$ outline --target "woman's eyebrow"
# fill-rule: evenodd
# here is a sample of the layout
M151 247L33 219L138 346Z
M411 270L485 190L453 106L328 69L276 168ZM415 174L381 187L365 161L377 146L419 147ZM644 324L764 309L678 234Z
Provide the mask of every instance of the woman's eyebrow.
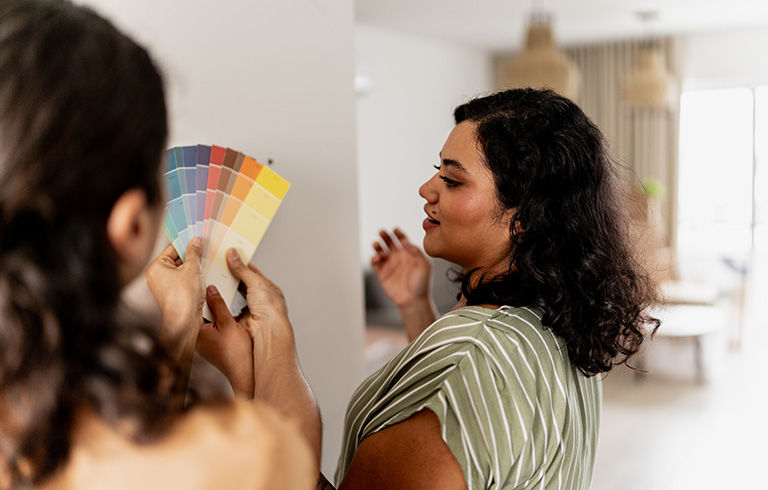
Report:
M442 154L440 154L441 161L443 165L456 168L457 169L461 171L467 172L466 168L459 162L455 160L450 159L442 158Z

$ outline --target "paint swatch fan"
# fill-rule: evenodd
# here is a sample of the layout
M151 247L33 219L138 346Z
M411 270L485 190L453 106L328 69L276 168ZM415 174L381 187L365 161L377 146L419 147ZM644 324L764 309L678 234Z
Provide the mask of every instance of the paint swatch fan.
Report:
M217 146L196 145L167 149L164 176L168 191L168 199L163 225L166 234L183 261L188 244L193 237L201 237L203 241L203 272L206 285L215 285L227 303L233 316L239 314L246 305L244 297L238 291L239 281L232 276L226 263L226 251L231 248L237 249L244 261L251 259L290 186L288 182L268 167L262 165L252 158L234 150ZM212 319L206 303L204 314L205 318Z

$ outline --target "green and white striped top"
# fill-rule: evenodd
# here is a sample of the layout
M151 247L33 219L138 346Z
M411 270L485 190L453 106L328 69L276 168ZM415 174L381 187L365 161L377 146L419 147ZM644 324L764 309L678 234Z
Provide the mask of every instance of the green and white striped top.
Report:
M406 419L424 408L432 410L440 420L442 437L462 467L469 489L548 489L576 490L589 489L594 466L600 417L601 387L599 376L586 377L572 365L562 340L541 325L541 309L502 307L496 310L479 307L464 307L448 313L433 324L393 359L364 382L353 395L346 417L344 443L336 475L338 483L346 473L357 448L365 437Z

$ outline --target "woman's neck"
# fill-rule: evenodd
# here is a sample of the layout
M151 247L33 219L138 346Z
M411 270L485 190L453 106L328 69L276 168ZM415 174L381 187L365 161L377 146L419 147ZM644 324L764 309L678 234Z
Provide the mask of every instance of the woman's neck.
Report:
M486 303L480 304L469 305L466 299L462 293L457 303L451 310L452 311L467 306L475 306L494 310L499 308L502 305L490 304Z

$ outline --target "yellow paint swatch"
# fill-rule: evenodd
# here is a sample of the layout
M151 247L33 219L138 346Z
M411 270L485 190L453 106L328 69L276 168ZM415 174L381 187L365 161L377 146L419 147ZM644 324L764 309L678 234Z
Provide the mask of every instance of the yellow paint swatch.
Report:
M264 167L257 177L256 182L266 189L276 197L282 201L290 186L290 183L284 179L267 167Z

